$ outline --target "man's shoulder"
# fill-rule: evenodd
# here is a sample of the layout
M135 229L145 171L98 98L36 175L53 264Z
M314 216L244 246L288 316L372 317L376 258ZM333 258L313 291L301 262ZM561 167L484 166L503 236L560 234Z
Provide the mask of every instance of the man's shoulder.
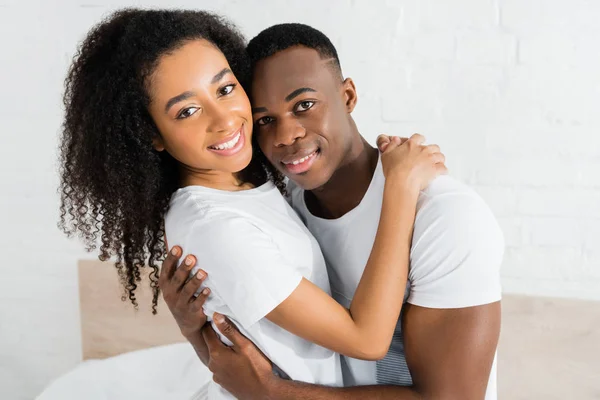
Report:
M416 257L422 251L428 253L431 246L436 253L450 255L461 255L481 253L480 249L503 249L504 243L503 233L492 211L482 198L472 189L465 184L451 177L444 176L434 180L430 186L421 193L418 204L413 236L412 255Z
M432 181L430 185L420 193L417 205L417 219L416 223L427 223L431 218L438 219L455 219L481 213L490 214L489 208L481 196L466 184L450 176L443 175Z
M435 180L420 196L411 249L411 269L409 275L411 283L411 294L408 301L413 304L431 308L459 308L485 304L500 300L499 270L504 252L504 241L503 234L492 212L485 202L473 189L453 178L445 176Z
M448 175L442 175L433 180L428 187L421 191L419 198L419 203L429 203L436 202L441 200L442 205L446 199L451 196L460 196L464 198L479 198L479 195L474 190L464 183L457 179Z

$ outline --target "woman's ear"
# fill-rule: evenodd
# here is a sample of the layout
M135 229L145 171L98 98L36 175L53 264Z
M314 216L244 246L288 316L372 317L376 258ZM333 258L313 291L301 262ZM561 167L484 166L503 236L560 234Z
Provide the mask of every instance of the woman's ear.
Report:
M357 95L356 88L352 79L347 77L342 84L345 104L346 105L346 109L348 113L352 113L356 105L357 99Z
M165 149L164 143L162 139L159 135L156 135L152 140L152 144L155 150L159 152L164 151Z

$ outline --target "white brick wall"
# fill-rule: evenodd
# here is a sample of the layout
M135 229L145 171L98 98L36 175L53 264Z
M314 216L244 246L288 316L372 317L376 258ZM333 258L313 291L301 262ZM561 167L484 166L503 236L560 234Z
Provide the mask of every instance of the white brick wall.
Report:
M56 228L57 212L56 139L61 120L60 94L65 71L76 44L91 25L111 9L127 5L213 8L232 18L250 37L273 23L297 21L311 24L327 33L339 49L345 74L354 78L360 94L355 117L364 135L373 140L379 131L402 135L420 131L443 147L453 174L474 186L497 214L508 245L502 274L505 292L600 299L600 113L596 112L600 101L599 1L583 0L446 0L262 1L140 1L74 0L34 1L0 0L0 113L4 137L0 173L3 189L0 198L3 231L0 237L1 270L0 289L0 399L30 399L51 379L76 365L81 356L80 350L76 260L84 255L80 243L65 239Z

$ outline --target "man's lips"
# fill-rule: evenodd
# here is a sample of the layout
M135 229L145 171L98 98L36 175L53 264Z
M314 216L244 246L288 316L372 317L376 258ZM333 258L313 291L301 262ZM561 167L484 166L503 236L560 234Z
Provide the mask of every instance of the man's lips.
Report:
M316 149L310 152L305 152L307 151L297 153L292 156L288 156L282 159L281 163L288 172L294 174L300 174L308 171L311 167L317 158L320 153L318 149Z
M284 156L280 161L282 163L286 165L288 164L292 164L301 160L304 158L309 156L318 151L317 147L313 148L307 149L302 149L295 152L295 153Z

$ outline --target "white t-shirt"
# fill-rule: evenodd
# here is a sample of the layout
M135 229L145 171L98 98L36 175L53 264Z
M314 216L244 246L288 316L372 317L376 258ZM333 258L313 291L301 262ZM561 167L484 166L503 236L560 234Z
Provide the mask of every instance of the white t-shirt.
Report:
M330 289L325 263L317 242L273 184L269 182L255 189L236 192L229 192L198 186L191 186L180 189L173 194L165 220L166 236L169 242L179 244L185 254L194 254L197 258L197 266L193 272L201 268L209 274L204 284L212 290L204 306L205 313L211 318L215 311L226 315L265 353L267 357L292 379L312 383L334 386L342 386L342 377L339 356L331 351L301 338L268 321L265 317L294 291L303 277L330 294ZM234 397L214 383L209 390L209 399L229 399Z
M503 235L490 209L474 191L449 176L441 176L433 181L419 196L410 257L409 281L405 301L415 305L430 308L460 308L491 303L501 300L501 290L499 272L504 250ZM311 214L306 207L303 190L290 183L288 189L292 206L298 211L308 228L318 240L328 265L329 276L334 298L344 306L349 307L369 257L377 231L382 203L385 179L380 160L371 183L360 204L342 217L335 219L322 219ZM404 356L400 323L398 323L390 351L382 362L366 361L343 357L342 364L345 385L399 384L410 385L411 381ZM496 360L489 379L486 400L496 400Z

